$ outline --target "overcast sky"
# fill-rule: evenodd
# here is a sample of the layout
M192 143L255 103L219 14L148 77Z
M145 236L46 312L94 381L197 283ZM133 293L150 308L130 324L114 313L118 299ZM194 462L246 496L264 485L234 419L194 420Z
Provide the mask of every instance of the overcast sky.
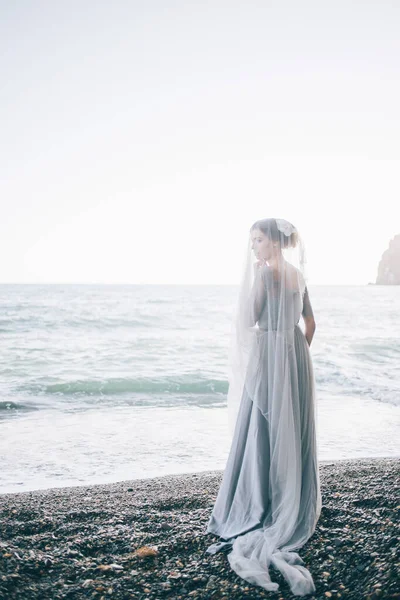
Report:
M1 283L237 283L249 227L257 218L282 217L295 223L306 242L310 284L364 284L375 281L379 259L394 235L400 233L400 3L386 0L244 1L87 0L25 1L0 0L1 89L0 278Z

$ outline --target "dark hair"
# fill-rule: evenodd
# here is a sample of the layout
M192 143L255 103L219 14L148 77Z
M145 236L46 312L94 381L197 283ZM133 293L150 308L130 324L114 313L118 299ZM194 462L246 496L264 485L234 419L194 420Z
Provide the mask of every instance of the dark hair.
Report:
M298 240L298 234L296 229L290 236L286 236L283 232L278 229L277 224L275 218L268 218L256 221L250 228L250 232L255 229L259 229L270 239L274 242L278 242L281 248L285 248L296 247Z

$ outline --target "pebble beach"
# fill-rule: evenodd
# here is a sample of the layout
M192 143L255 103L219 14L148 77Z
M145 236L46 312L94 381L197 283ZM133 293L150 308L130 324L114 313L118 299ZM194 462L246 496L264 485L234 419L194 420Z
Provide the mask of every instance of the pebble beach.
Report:
M268 592L245 582L231 570L225 551L210 556L204 549L220 538L204 532L222 477L222 471L207 471L106 484L50 489L0 495L0 600L48 600L89 598L122 600L195 599L200 600L226 598L230 600L269 598L284 600L295 598L280 573L270 568L271 578L279 584L278 592ZM319 465L323 506L316 530L307 543L298 551L313 577L317 592L306 597L318 599L336 598L376 600L383 599L400 600L398 511L400 507L399 489L400 457L321 461Z

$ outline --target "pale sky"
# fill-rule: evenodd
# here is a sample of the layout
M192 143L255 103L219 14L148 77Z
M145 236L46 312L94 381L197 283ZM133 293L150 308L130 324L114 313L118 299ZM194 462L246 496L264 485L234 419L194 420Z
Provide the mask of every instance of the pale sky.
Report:
M256 219L271 217L287 218L297 226L306 244L310 284L364 284L375 281L379 261L391 238L400 231L400 2L381 0L202 1L127 0L17 1L0 1L0 156L1 162L0 283L237 283L249 228Z

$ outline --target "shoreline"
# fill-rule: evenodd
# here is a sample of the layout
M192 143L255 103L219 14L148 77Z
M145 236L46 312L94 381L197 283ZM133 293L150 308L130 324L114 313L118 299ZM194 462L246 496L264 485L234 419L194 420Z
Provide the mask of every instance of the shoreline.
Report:
M193 475L199 476L220 473L222 474L223 469L214 469L203 471L191 471L180 473L171 473L153 476L144 478L140 477L132 479L125 479L112 482L83 483L79 484L43 487L31 490L11 491L0 491L0 504L2 499L11 496L19 496L39 493L44 492L50 493L57 490L65 490L69 492L83 488L105 488L112 486L126 484L133 487L136 482L143 482L155 480L165 480L172 477L190 477ZM352 463L357 462L387 460L396 460L400 461L400 452L398 456L394 455L365 457L325 459L317 461L320 467L327 465Z
M204 550L219 537L204 533L222 477L223 470L196 472L108 483L33 490L0 494L0 599L53 600L64 598L104 598L149 600L198 598L238 600L244 598L294 598L282 576L271 567L271 578L281 586L277 592L267 592L242 580L231 570L225 552L208 555ZM313 577L317 591L306 598L400 599L398 591L398 543L395 524L399 503L400 457L376 457L319 461L323 507L314 535L298 551Z

